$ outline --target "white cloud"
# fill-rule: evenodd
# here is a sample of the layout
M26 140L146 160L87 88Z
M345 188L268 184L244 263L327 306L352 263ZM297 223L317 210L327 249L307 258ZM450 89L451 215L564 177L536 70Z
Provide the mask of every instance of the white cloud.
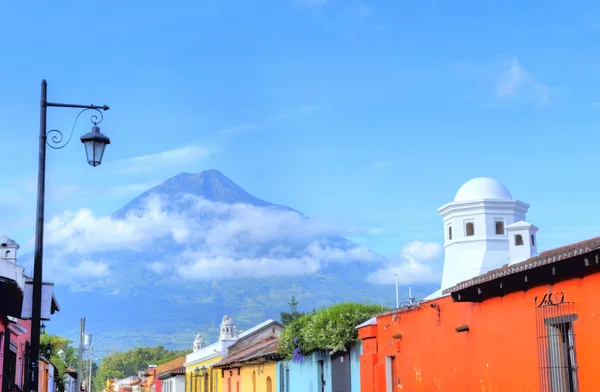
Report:
M405 245L396 257L392 258L388 264L368 276L368 280L374 283L381 284L393 284L395 280L394 274L398 274L398 280L399 284L404 285L419 283L435 283L440 282L441 276L441 264L435 262L441 258L443 249L440 243L416 241Z
M65 258L58 249L54 249L45 252L44 273L45 279L49 279L55 283L78 287L80 288L92 282L110 275L110 269L108 264L104 261L95 261L86 256L80 257L73 259Z
M549 88L545 85L536 80L524 69L516 58L513 58L502 73L498 82L496 90L497 97L502 100L511 99L533 100L542 105L547 103L550 95Z
M167 270L168 267L167 264L159 262L153 262L149 264L149 268L154 272L159 274L162 273Z
M115 163L116 171L123 174L153 173L155 170L173 167L179 167L196 163L209 157L214 151L207 148L193 145L164 151L152 154L133 157L121 160Z
M208 257L204 254L199 254L190 262L181 264L177 266L177 271L182 277L197 280L207 280L223 278L240 277L248 277L259 278L285 276L296 276L314 273L319 270L321 266L319 260L306 256L297 258L293 257L284 258L262 257L248 258L250 257L238 257L222 256Z
M293 211L256 207L250 205L214 203L188 194L177 201L153 194L139 210L132 211L123 219L95 215L88 209L66 212L49 220L46 226L46 246L60 249L62 257L70 255L76 257L92 255L96 252L120 250L147 251L153 246L167 242L176 247L176 253L148 264L148 268L157 273L172 269L187 279L212 279L236 276L256 277L309 274L316 271L328 263L345 263L355 260L367 262L377 260L377 256L365 248L358 246L348 249L322 241L322 237L345 233L340 228L312 219L308 219ZM186 213L175 212L177 203L186 203ZM98 266L100 272L109 270L110 265L103 269Z
M371 228L367 230L367 234L373 236L375 236L380 235L385 233L385 231L383 228L379 228L375 227L376 228Z

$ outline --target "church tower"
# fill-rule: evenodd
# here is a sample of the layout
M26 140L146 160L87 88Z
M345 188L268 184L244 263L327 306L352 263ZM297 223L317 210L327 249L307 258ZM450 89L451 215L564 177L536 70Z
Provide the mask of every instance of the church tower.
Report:
M202 349L203 347L203 340L200 334L197 334L194 341L193 346L193 352L196 352Z
M484 176L467 181L457 192L453 202L448 203L438 209L443 219L445 257L441 289L445 290L461 282L515 261L510 258L521 261L538 254L534 246L518 246L516 254L510 241L520 234L528 244L531 240L535 241L535 232L537 228L524 222L529 205L521 201L514 199L506 187L496 180Z
M222 341L232 340L236 340L238 335L238 331L232 321L231 316L225 315L222 320L220 327L220 335L219 340Z
M15 265L17 258L17 252L20 248L18 244L13 240L7 237L8 236L3 236L0 245L0 258L11 262Z

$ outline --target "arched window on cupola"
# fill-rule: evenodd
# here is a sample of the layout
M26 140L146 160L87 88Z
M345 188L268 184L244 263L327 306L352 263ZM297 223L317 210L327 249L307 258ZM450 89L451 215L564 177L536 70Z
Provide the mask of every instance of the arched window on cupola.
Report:
M523 238L521 234L516 234L515 237L515 246L522 246L524 245Z
M466 236L474 236L474 223L472 222L467 222L465 226L465 230Z
M452 227L450 226L448 226L448 239L451 240L452 240Z

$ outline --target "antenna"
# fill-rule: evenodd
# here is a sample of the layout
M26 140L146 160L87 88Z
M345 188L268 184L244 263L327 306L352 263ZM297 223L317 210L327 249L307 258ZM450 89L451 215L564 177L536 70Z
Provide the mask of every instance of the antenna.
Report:
M413 304L414 298L412 297L412 293L411 286L409 286L409 300L410 304Z

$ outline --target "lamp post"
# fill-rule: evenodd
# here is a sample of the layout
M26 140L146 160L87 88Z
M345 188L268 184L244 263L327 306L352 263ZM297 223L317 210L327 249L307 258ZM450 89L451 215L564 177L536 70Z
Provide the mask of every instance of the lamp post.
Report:
M395 278L396 296L396 308L399 308L399 300L398 283L398 274L396 273L394 273Z
M28 385L29 392L38 392L40 338L42 294L43 250L44 211L46 154L46 147L48 146L54 149L61 149L69 143L78 118L85 110L96 110L101 116L92 115L91 119L93 126L91 132L80 138L85 147L88 163L93 166L98 166L101 162L106 145L110 143L110 139L101 133L98 124L103 120L102 111L110 110L108 106L84 105L53 103L47 101L47 81L42 79L41 88L39 149L38 174L37 203L35 238L32 307L31 340ZM47 107L77 108L82 110L77 116L68 140L63 145L63 133L57 130L47 131ZM48 139L48 134L55 132L50 141Z
M199 392L200 390L200 380L199 382L200 374L200 370L197 366L194 371L195 375L195 385L196 387L195 392Z
M202 366L202 367L200 370L201 376L203 379L204 387L204 391L208 391L208 379L207 370L206 366Z

